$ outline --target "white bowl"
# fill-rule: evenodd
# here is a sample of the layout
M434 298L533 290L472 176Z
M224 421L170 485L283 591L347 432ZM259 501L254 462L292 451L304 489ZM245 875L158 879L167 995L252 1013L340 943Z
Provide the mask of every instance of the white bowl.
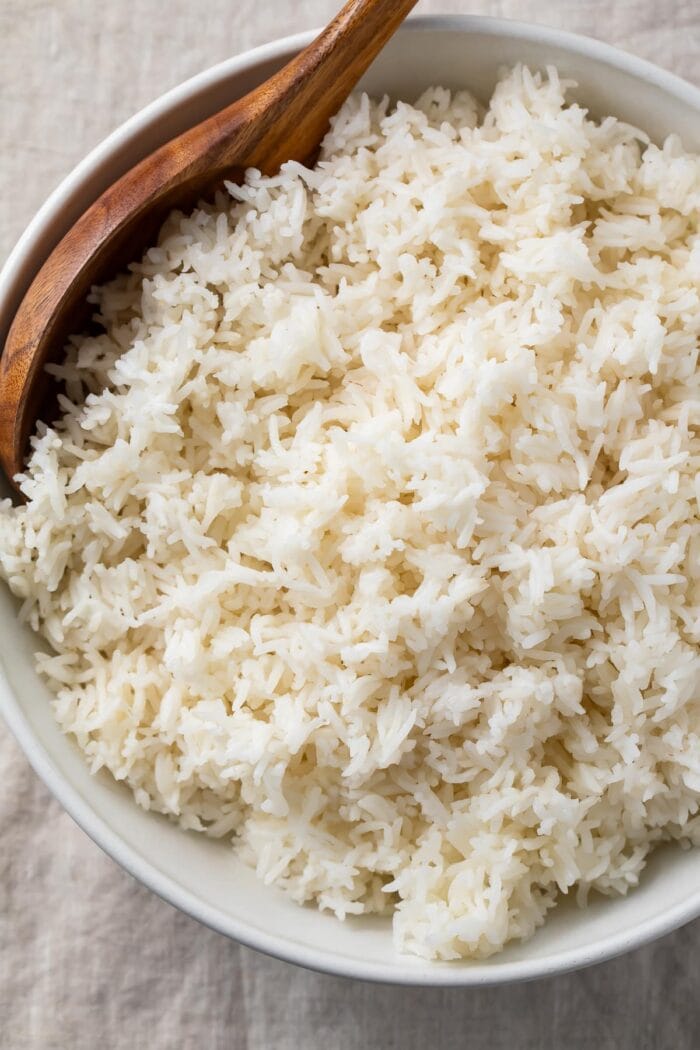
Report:
M0 709L37 773L81 827L123 867L165 899L212 928L271 955L317 969L365 979L424 985L474 985L533 978L586 965L626 951L669 931L700 914L700 852L667 847L655 853L637 889L625 898L596 901L583 911L564 901L530 942L513 946L485 963L431 964L395 953L387 920L340 921L309 908L299 908L274 889L264 887L225 844L181 831L166 820L139 810L129 792L106 776L91 777L76 746L58 731L51 714L48 691L34 673L32 655L37 639L16 621L17 606L4 587L0 588ZM471 17L418 18L402 29L373 65L362 85L372 92L411 99L431 83L468 88L485 101L489 96L499 68L521 60L540 68L552 62L580 84L576 96L598 115L612 114L646 129L656 141L675 130L689 149L700 149L700 91L666 72L596 41L531 25ZM18 301L36 269L59 238L101 190L150 150L255 86L312 39L309 32L267 45L214 67L167 94L131 119L91 153L50 197L22 237L0 275L0 346Z

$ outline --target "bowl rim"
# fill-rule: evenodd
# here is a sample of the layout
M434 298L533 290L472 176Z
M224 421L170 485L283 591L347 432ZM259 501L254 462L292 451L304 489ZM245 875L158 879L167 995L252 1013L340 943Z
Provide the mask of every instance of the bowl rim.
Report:
M257 929L205 902L162 871L124 841L64 777L32 729L23 707L0 665L0 712L37 775L80 828L113 860L162 899L212 929L244 945L278 959L332 975L398 985L437 987L484 986L538 979L599 963L641 946L700 916L700 888L683 902L582 948L568 948L540 958L501 962L496 961L438 964L410 958L403 966L399 955L394 963L369 962L338 955L331 950L312 948L285 937ZM226 76L244 72L257 64L278 59L307 45L319 30L310 30L271 41L213 65L159 96L115 129L80 161L49 195L14 246L0 273L0 318L12 298L24 293L37 267L30 264L35 243L84 180L146 124ZM647 61L597 39L533 23L484 16L455 14L411 17L398 32L433 30L474 32L549 45L607 65L653 85L700 112L700 88Z

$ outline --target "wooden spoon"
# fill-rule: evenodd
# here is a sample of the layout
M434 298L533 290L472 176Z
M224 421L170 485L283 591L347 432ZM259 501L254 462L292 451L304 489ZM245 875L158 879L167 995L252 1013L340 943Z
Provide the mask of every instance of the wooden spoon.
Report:
M243 98L162 146L125 174L96 200L53 250L28 289L13 320L0 361L0 463L10 479L21 472L28 440L38 417L48 383L44 366L61 352L68 336L86 320L85 299L91 287L113 275L119 266L135 259L156 233L159 225L173 206L189 207L225 177L240 180L246 168L255 167L267 174L274 173L285 160L310 161L327 129L331 117L418 0L350 0L317 39L270 79Z

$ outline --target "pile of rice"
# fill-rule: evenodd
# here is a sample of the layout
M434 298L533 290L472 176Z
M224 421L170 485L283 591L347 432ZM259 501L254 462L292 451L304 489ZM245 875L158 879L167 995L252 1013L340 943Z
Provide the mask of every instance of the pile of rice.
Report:
M392 912L397 947L430 958L482 957L532 933L561 893L624 893L637 883L649 852L662 839L700 844L700 531L699 524L700 162L671 137L661 149L612 117L598 124L564 98L568 84L518 67L501 80L482 119L470 95L432 88L413 106L353 98L337 116L314 171L290 162L272 179L249 171L246 183L189 215L174 214L140 265L93 295L103 334L73 339L65 366L54 370L66 383L60 423L40 430L21 486L28 503L0 511L1 570L53 652L37 659L56 694L55 715L91 763L130 785L139 804L216 836L230 837L263 879L340 916Z

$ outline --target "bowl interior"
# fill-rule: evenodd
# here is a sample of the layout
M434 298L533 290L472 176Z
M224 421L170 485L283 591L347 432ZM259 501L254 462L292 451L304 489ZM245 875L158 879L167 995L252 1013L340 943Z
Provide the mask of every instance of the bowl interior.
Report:
M0 707L34 766L67 809L104 849L152 889L208 924L259 949L313 967L364 978L429 984L469 984L532 977L592 962L630 948L700 913L700 852L666 847L655 854L637 890L625 899L595 899L584 912L565 900L530 942L510 947L487 963L429 964L394 953L388 920L364 919L341 923L310 908L299 908L274 889L263 887L227 846L181 831L167 821L139 810L128 792L105 775L91 778L75 745L59 733L51 714L49 693L32 668L37 639L16 621L17 605L3 586L0 590ZM658 142L672 131L679 133L688 149L700 149L700 92L650 66L591 41L530 26L472 18L419 19L396 35L361 83L369 92L411 99L432 83L469 89L486 101L501 68L522 60L538 69L554 63L562 75L579 82L573 95L598 115L611 113L644 129ZM310 38L310 34L266 47L212 69L163 97L125 125L85 160L48 201L20 242L0 277L0 340L4 337L16 304L37 266L79 213L119 174L158 144L242 94L269 75Z

